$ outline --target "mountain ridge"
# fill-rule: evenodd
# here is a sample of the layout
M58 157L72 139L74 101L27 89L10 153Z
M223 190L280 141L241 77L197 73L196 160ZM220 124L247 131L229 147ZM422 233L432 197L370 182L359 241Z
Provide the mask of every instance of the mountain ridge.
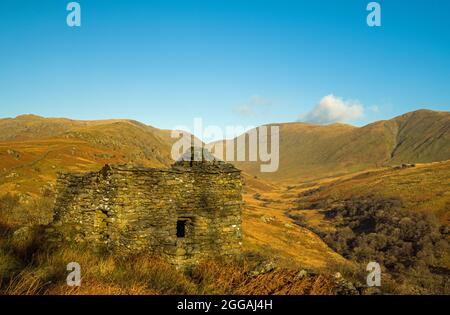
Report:
M269 180L282 181L300 181L355 172L370 168L390 166L405 163L425 163L450 159L450 112L421 109L416 111L403 114L387 120L381 120L359 127L341 123L326 125L318 125L301 122L273 123L265 126L276 125L280 126L280 165L278 171L273 173L261 173L259 169L262 162L232 162L246 173ZM10 150L19 152L18 155L6 154L0 169L8 170L10 166L16 166L22 162L19 154L29 163L34 159L42 158L48 147L60 147L62 157L57 157L55 169L80 168L84 170L86 165L99 168L101 163L134 163L154 167L168 166L173 162L171 158L171 146L177 140L170 137L171 130L159 129L131 119L87 120L76 120L58 117L48 118L31 114L26 114L11 118L0 119L0 152ZM76 146L83 146L83 152L77 151ZM221 140L227 145L232 140ZM29 152L30 162L25 158ZM40 155L36 156L37 151L42 151ZM72 148L68 153L67 146Z
M261 163L235 162L236 166L252 174L267 179L276 180L308 179L334 175L342 172L347 173L356 172L366 168L379 167L407 163L425 163L450 159L450 112L425 110L420 110L400 115L388 120L380 120L361 127L357 127L345 124L317 125L299 122L265 125L267 126L276 125L280 126L280 166L278 171L274 173L259 173L259 167ZM226 147L234 139L224 142Z

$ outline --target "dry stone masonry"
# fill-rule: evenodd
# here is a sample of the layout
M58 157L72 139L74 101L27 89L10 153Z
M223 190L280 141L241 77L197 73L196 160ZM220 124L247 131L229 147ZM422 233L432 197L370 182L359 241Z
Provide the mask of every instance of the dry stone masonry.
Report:
M134 253L145 251L162 255L177 265L189 265L202 259L218 256L233 256L240 253L242 242L241 220L242 184L240 171L230 164L215 160L207 151L201 150L199 159L197 150L193 150L169 168L165 169L146 168L126 166L104 166L100 171L82 174L62 173L58 174L57 187L58 193L55 206L54 225L74 225L86 242L105 247L109 250Z

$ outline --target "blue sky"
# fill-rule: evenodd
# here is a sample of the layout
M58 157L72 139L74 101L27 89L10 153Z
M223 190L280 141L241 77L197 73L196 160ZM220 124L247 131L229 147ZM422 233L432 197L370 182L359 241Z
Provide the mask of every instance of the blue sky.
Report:
M68 1L58 0L23 1L17 0L1 0L0 5L0 117L12 117L24 113L81 119L130 118L161 128L172 128L178 125L193 125L193 117L202 117L205 125L253 125L311 119L314 106L329 102L359 109L355 115L343 116L349 123L361 125L421 108L450 110L450 1L402 1L398 0L380 1L382 12L382 27L370 28L366 23L368 0L305 1L225 0L142 1L132 0L81 0L81 28L69 28L66 23Z

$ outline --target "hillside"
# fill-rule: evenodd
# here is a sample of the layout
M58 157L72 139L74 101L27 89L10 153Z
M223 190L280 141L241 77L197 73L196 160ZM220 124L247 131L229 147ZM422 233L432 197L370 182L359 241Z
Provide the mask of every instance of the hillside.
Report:
M337 203L353 197L362 197L370 195L385 199L395 198L401 201L409 211L435 215L444 226L450 224L450 181L450 161L426 163L403 167L390 167L360 172L353 174L309 183L305 185L290 186L290 192L298 195L297 204L298 209L308 208L308 205L313 205L311 209L303 213L313 224L326 225L321 209L330 204Z
M361 127L355 127L343 124L321 125L314 125L303 123L286 123L280 124L280 163L278 171L273 173L259 173L259 163L249 162L235 162L236 166L252 174L266 179L292 182L315 178L320 178L365 170L365 169L407 163L425 163L450 159L450 112L440 112L425 110L420 110L396 117L390 120L380 121Z
M421 275L426 274L424 281L425 293L447 291L449 278L440 273L448 271L450 258L442 237L448 238L450 196L448 192L450 176L450 161L441 161L450 158L450 112L418 111L358 128L343 124L322 126L299 123L281 124L280 170L275 173L259 174L259 163L236 163L243 171L244 183L243 230L245 251L268 259L281 267L295 270L300 268L329 272L351 270L345 275L360 283L365 260L381 258L391 268L389 271L396 283L386 292L396 292L397 283L403 283L398 292L414 292ZM0 120L0 204L2 209L1 228L8 233L26 224L47 224L51 219L56 175L58 171L86 171L97 170L105 164L130 163L159 167L170 165L171 131L157 129L131 120L78 121L61 118L46 118L30 115ZM375 218L381 222L376 242L372 242L371 234L357 229L348 232L349 225L358 227ZM417 253L412 253L409 236L415 237L412 243L421 245ZM372 248L373 244L384 244L390 241L393 245L388 249ZM333 211L342 211L339 220L329 217ZM350 215L354 209L365 211L356 218ZM391 262L400 256L404 257L401 262ZM423 257L440 258L430 262ZM397 237L390 237L399 231L403 234ZM430 215L437 216L438 222L433 221ZM409 273L409 264L415 268Z
M7 191L36 194L39 188L54 181L56 172L62 170L81 171L97 169L106 163L124 163L129 162L150 166L166 166L171 163L170 152L172 142L170 131L157 129L132 120L120 119L110 120L82 121L63 118L45 118L33 115L22 115L15 118L0 119L0 192ZM425 163L450 159L450 113L421 110L384 121L379 121L360 128L344 124L314 125L303 123L288 123L280 124L280 165L278 171L273 173L259 173L260 162L235 162L236 166L248 173L269 180L292 182L336 176L368 169L404 163Z
M293 268L298 267L313 269L326 269L336 264L348 264L343 258L331 250L317 235L305 228L295 225L286 213L296 202L297 195L286 193L285 187L275 186L262 180L256 179L244 173L245 186L244 193L243 229L244 233L244 246L247 250L259 252L270 257L279 265Z
M450 184L450 161L382 168L288 187L288 193L297 196L295 204L290 207L286 213L296 224L313 232L335 251L350 261L363 265L370 261L378 261L395 280L397 289L401 292L411 294L449 293L450 287L450 249L449 245L450 195L448 188Z
M130 120L79 121L60 118L47 118L31 115L24 115L19 117L0 120L0 129L3 133L0 143L0 202L13 204L14 212L12 225L20 225L24 222L47 223L52 217L52 200L57 171L71 171L76 172L97 170L105 164L125 163L129 162L158 167L171 164L170 153L172 140L169 131L161 130ZM245 185L243 220L245 238L244 249L255 251L270 257L280 265L294 268L300 266L305 268L324 269L331 263L347 263L342 257L332 251L318 236L304 228L293 225L290 218L286 217L284 213L287 203L282 201L279 188L268 182L243 173ZM8 193L18 196L18 200L6 197ZM268 199L264 202L257 196L263 196Z
M170 153L172 140L170 136L170 131L157 129L132 120L118 120L80 121L61 118L45 118L33 115L24 115L14 118L0 119L0 193L7 192L15 192L30 196L38 194L42 188L54 183L57 171L84 171L97 169L107 163L133 163L157 167L166 166L171 163Z

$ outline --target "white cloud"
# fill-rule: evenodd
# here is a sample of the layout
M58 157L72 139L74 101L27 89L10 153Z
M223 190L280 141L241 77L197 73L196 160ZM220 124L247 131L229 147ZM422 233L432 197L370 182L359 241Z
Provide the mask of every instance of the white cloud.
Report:
M242 116L253 116L257 115L258 111L268 109L266 108L272 105L272 101L266 98L262 97L258 95L254 95L250 97L248 101L243 104L242 104L235 108L235 112Z
M375 113L378 113L379 111L379 107L375 105L372 106L371 107L370 105L369 110Z
M330 94L331 95L324 96L316 106L312 110L302 117L302 121L309 122L319 124L326 124L338 122L345 122L356 119L362 117L364 112L364 106L357 101L345 100Z

